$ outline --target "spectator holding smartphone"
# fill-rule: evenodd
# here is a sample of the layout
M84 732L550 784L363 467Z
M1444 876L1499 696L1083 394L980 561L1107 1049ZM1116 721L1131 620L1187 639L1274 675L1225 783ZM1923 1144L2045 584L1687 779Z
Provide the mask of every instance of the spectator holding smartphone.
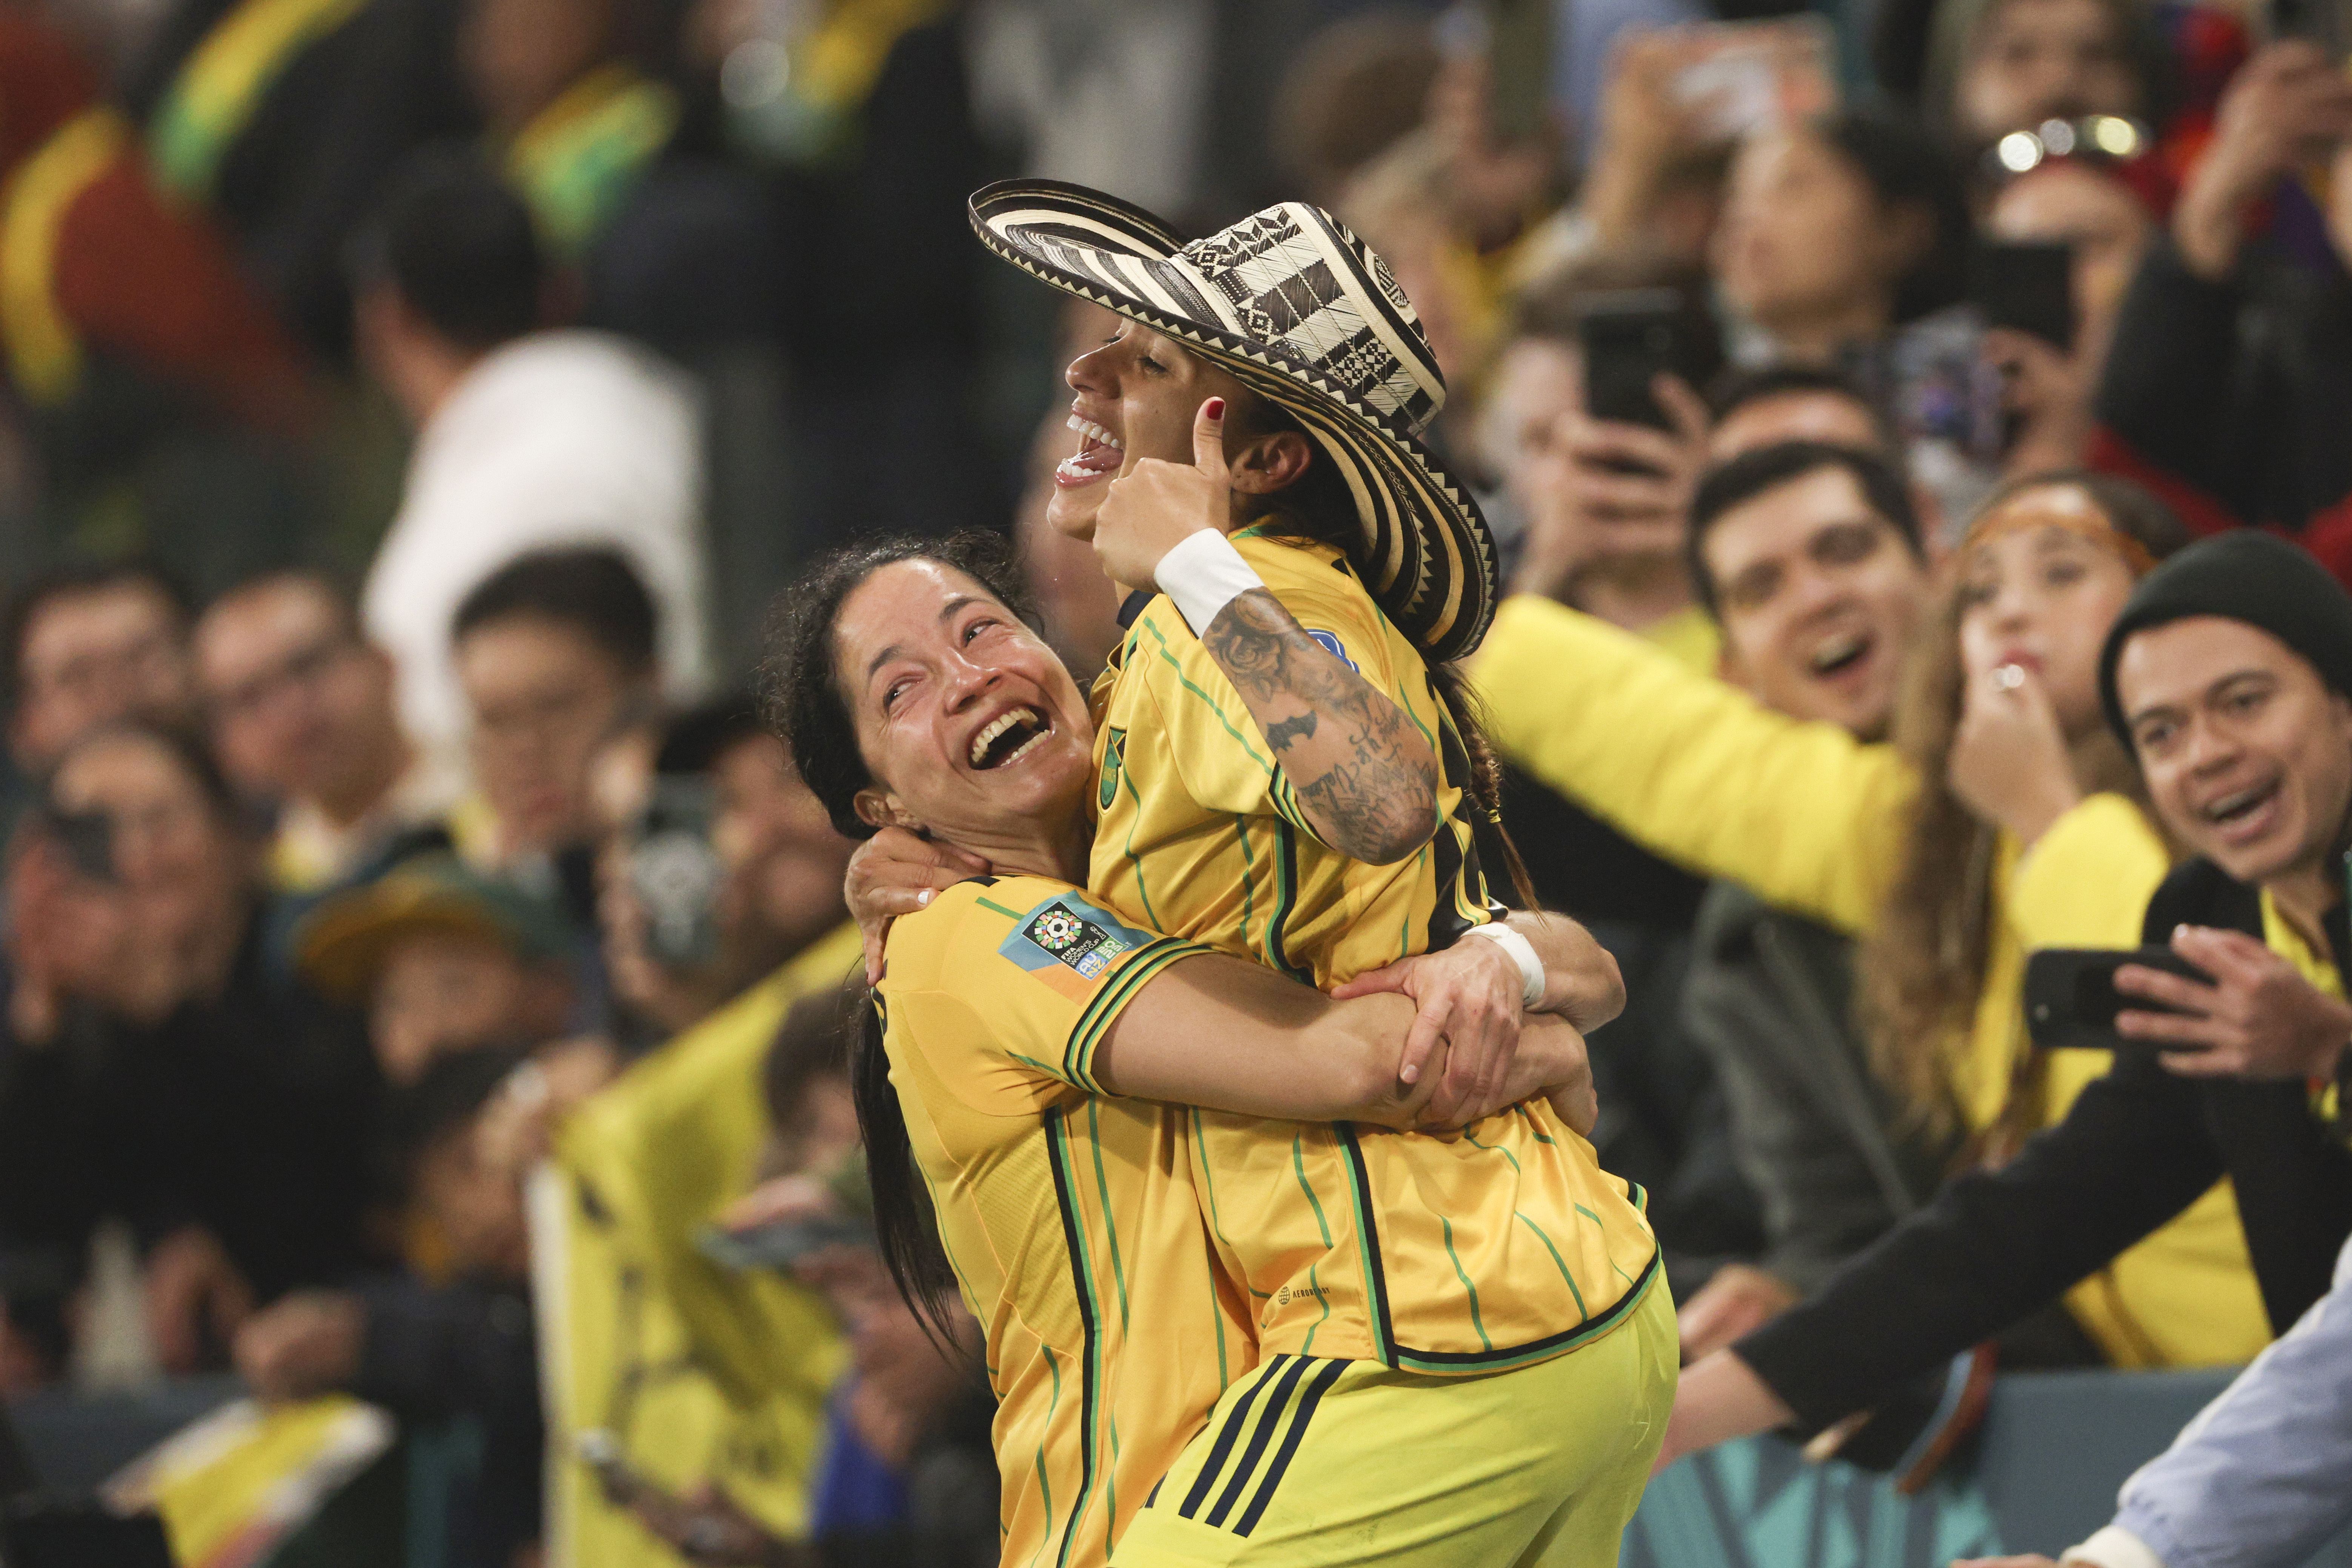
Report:
M0 1227L14 1240L56 1249L76 1275L94 1226L108 1215L128 1220L142 1245L150 1337L166 1371L220 1365L227 1336L252 1304L346 1270L360 1258L370 1075L353 1022L288 984L264 958L267 911L253 844L226 782L199 745L175 731L125 725L99 731L68 750L51 781L52 807L90 826L79 864L49 831L26 831L13 848L10 1026L0 1050Z
M2178 1214L2221 1174L2230 1175L2269 1321L2282 1334L2325 1295L2352 1222L2352 1154L2341 1112L2352 1020L2344 973L2352 958L2340 852L2352 806L2352 597L2293 544L2248 530L2192 545L2147 576L2116 617L2098 660L2100 703L2112 731L2134 747L2156 812L2196 856L2172 872L2147 904L2140 940L2166 943L2211 978L2208 984L2129 964L2116 973L2117 990L2176 1012L2126 1011L2117 1034L2141 1045L2081 1094L2065 1118L2000 1169L1964 1176L1796 1310L1687 1369L1669 1430L1665 1458L1770 1426L1822 1429L2056 1293ZM2266 1500L2252 1489L2238 1495L2251 1530Z
M598 809L609 834L599 861L604 956L617 1001L659 1041L689 1027L769 973L838 921L838 894L851 847L832 826L801 781L782 742L759 724L749 698L736 696L677 715L648 742L632 731L608 744L598 763Z
M718 1561L791 1561L761 1555L803 1530L841 1347L837 1325L817 1288L778 1273L723 1268L697 1240L756 1181L775 1137L797 1130L770 1115L763 1088L772 1046L793 1005L806 995L835 1000L841 981L857 969L862 942L843 909L842 873L849 844L806 817L811 799L773 742L743 737L736 714L688 714L663 734L630 731L609 741L597 767L596 807L614 834L603 858L606 947L616 992L654 1020L673 1005L687 1026L657 1042L556 1131L552 1142L556 1225L536 1242L564 1280L565 1348L550 1364L551 1407L562 1415L553 1451L572 1457L599 1430L634 1477L628 1494L616 1493L590 1462L566 1457L551 1475L558 1528L590 1563L641 1550L647 1521L630 1507L642 1489L676 1541L697 1530ZM646 820L654 780L708 784L708 833L695 836L719 872L710 931L722 962L768 953L768 972L730 996L715 982L725 970L661 963L646 940L648 910L628 880L629 840L651 826L681 831L693 814ZM827 1125L835 1149L845 1129L837 1116Z
M1715 655L1710 626L1693 602L1684 548L1686 508L1704 459L1708 410L1686 380L1661 374L1649 391L1668 428L1596 414L1587 404L1595 373L1578 333L1581 310L1628 289L1672 289L1687 303L1678 325L1693 374L1703 377L1721 362L1713 325L1697 299L1698 279L1684 270L1604 256L1568 268L1522 297L1477 420L1481 449L1515 517L1513 587L1567 602L1654 639L1704 668Z
M2093 402L2126 292L2158 232L2158 220L2116 164L2087 156L2048 159L2000 186L1985 216L1987 237L2003 242L2064 245L2071 250L2069 278L2074 328L2072 342L2053 342L2032 331L1997 325L1986 332L1985 354L2004 374L2003 403L2013 426L2003 459L2004 471L2012 476L2081 466L2088 460L2093 430Z
M1543 693L1543 700L1496 706L1497 742L1538 775L1649 846L1739 882L1768 903L1856 936L1854 979L1871 1079L1892 1105L1971 1164L2000 1159L2053 1121L2105 1070L2097 1053L2033 1051L2018 988L2025 952L2039 946L2127 946L2170 855L2139 800L2132 764L2105 728L2098 698L2098 642L2149 566L2187 542L2180 523L2139 489L2094 475L2057 474L2015 483L1979 513L1919 626L1916 664L1896 682L1900 652L1848 615L1801 621L1800 680L1857 716L1870 689L1893 685L1890 741L1875 744L1786 716L1679 669L1621 632L1528 595L1506 602L1478 660L1482 687ZM2209 1176L2191 1211L2128 1251L2120 1245L2074 1274L2059 1334L2037 1346L2037 1360L2095 1352L2118 1365L2235 1363L2260 1349L2265 1328L2226 1188ZM1701 510L1799 489L1779 462L1807 468L1781 449L1754 452L1714 475ZM1740 604L1787 575L1722 567L1723 603Z

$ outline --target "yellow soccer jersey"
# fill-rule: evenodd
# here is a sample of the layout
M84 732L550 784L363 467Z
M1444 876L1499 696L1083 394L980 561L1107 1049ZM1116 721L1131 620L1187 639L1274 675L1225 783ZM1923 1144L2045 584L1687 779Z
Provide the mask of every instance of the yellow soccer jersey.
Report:
M880 998L891 1071L948 1253L966 1300L985 1331L987 1371L1000 1404L992 1436L1003 1479L1003 1560L1011 1563L1098 1563L1233 1379L1255 1363L1245 1306L1214 1269L1186 1154L1186 1116L1176 1107L1102 1098L1090 1072L1092 1051L1140 986L1172 962L1207 950L1130 929L1063 882L1004 877L964 882L892 926Z
M1302 627L1400 705L1441 760L1439 832L1412 859L1373 868L1328 849L1307 826L1289 783L1237 692L1164 595L1141 608L1096 690L1098 826L1090 865L1089 889L1150 928L1249 958L1319 986L1450 942L1490 916L1462 784L1468 773L1467 753L1433 691L1420 653L1391 626L1334 548L1269 541L1253 527L1233 536L1237 549Z
M1248 1291L1262 1352L1374 1361L1412 1372L1468 1374L1567 1352L1622 1322L1656 1276L1658 1252L1635 1189L1601 1171L1591 1148L1538 1102L1442 1139L1341 1124L1280 1124L1204 1110L1190 1113L1196 1177L1226 1273ZM1399 703L1441 757L1440 831L1414 858L1372 868L1328 848L1307 827L1293 794L1235 689L1164 595L1143 605L1097 694L1099 821L1090 869L1092 893L1127 921L1223 950L1323 988L1401 957L1444 946L1490 914L1463 790L1467 754L1433 692L1421 654L1391 626L1333 548L1273 542L1253 528L1235 535L1236 546L1300 626Z

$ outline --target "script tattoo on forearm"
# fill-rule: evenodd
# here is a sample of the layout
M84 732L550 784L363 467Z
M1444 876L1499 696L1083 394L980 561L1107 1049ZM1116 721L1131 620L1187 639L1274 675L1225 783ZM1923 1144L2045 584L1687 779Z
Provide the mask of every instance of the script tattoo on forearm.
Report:
M1391 863L1420 847L1435 829L1437 774L1434 755L1395 702L1313 639L1267 590L1255 589L1236 596L1211 623L1202 643L1243 697L1286 772L1308 817L1328 843L1344 854L1374 864Z

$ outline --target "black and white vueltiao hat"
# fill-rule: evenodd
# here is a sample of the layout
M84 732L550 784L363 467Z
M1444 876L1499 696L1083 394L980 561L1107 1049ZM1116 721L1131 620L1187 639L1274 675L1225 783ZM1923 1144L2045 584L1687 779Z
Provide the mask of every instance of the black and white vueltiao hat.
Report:
M1488 626L1500 589L1492 533L1469 492L1444 470L1421 439L1444 401L1444 382L1412 306L1379 257L1331 215L1304 203L1282 203L1198 240L1181 243L1157 216L1105 194L1055 181L998 182L976 193L968 204L974 230L990 250L1048 283L1134 320L1205 356L1297 416L1348 481L1362 524L1368 585L1388 617L1434 663L1460 658L1475 648Z

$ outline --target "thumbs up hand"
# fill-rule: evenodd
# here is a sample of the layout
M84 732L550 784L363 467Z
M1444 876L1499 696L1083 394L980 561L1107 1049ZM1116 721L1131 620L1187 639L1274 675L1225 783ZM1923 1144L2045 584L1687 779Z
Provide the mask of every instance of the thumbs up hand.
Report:
M1128 588L1152 588L1160 559L1185 538L1203 529L1224 530L1231 515L1230 477L1223 452L1224 398L1210 398L1200 406L1193 428L1194 460L1190 465L1143 458L1110 486L1097 512L1093 544L1104 570L1115 582Z

